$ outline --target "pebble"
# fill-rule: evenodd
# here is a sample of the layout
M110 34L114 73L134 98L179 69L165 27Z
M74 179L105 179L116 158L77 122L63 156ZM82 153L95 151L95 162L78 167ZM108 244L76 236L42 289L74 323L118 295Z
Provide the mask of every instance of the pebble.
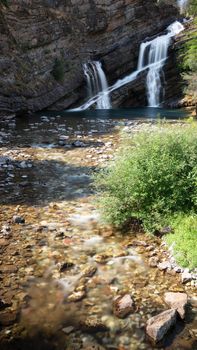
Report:
M171 265L170 262L166 261L162 262L160 262L157 266L159 270L163 271L164 270L171 269Z
M82 275L85 277L91 277L95 274L97 270L97 266L88 266L82 271Z
M70 326L63 328L62 331L67 334L70 334L74 329L74 327Z
M67 297L67 300L70 302L76 302L81 300L86 296L86 292L83 290L79 291L75 291Z
M13 222L17 224L24 224L25 223L25 219L21 216L17 215L14 215L13 218Z
M186 283L191 281L192 279L192 274L190 272L184 271L181 275L181 279L182 283Z
M148 262L149 266L152 267L157 267L159 260L159 258L157 257L151 257Z

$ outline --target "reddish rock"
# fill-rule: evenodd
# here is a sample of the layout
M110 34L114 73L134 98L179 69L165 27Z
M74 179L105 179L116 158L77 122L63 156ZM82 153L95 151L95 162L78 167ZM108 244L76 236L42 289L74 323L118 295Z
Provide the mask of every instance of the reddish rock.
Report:
M171 327L176 323L176 319L177 313L175 309L170 309L168 310L163 312L153 317L147 321L146 331L148 335L152 338L157 342L161 340Z
M3 310L8 307L12 305L12 304L11 300L0 299L0 310Z
M3 265L1 266L0 267L0 272L5 273L15 273L19 270L18 269L16 266L12 265Z
M9 326L13 324L15 321L16 323L17 317L17 312L3 312L5 313L0 313L0 325L3 326Z
M151 257L148 262L149 266L152 267L157 267L159 260L159 258L157 257Z
M129 294L125 294L127 295L117 297L114 301L113 306L113 311L116 316L120 318L124 318L125 317L134 310L134 302Z
M171 307L172 309L176 309L182 319L184 319L185 315L185 310L188 300L187 294L186 293L168 292L164 294L164 299L167 305Z
M3 247L8 245L9 244L8 240L7 240L3 238L1 238L0 241L0 247Z

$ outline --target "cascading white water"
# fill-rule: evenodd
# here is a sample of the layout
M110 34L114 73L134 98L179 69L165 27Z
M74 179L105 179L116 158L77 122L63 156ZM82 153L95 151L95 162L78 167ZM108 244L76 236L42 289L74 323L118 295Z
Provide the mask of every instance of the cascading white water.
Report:
M97 101L97 109L110 109L111 107L110 98L108 90L108 85L106 77L101 65L102 64L98 61L93 61L86 64L85 63L83 67L84 69L84 73L86 77L88 89L89 98L91 99L91 98L100 93L100 97Z
M139 53L138 66L137 70L133 72L124 78L119 80L109 88L104 89L104 94L109 96L111 92L116 90L123 86L128 84L135 80L139 74L144 71L148 70L147 78L148 96L150 96L149 105L156 106L160 104L159 100L161 92L161 81L160 77L161 71L166 61L167 57L168 48L170 43L171 38L179 33L184 29L183 25L180 22L176 21L167 28L167 34L158 37L150 41L141 44ZM85 103L81 106L72 110L75 111L86 110L91 106L99 103L103 98L103 91L96 94L92 97ZM90 74L87 78L87 82L88 84L91 80ZM87 74L87 70L84 70L85 74Z
M178 5L180 9L180 12L183 13L186 8L188 1L189 0L177 0Z
M161 81L162 69L164 65L167 58L168 52L168 48L172 37L174 36L184 29L181 23L177 21L170 25L167 29L167 34L159 36L152 40L141 44L140 49L138 64L138 70L140 70L144 67L148 66L149 68L146 81L147 95L148 102L148 106L153 107L159 107L163 90Z

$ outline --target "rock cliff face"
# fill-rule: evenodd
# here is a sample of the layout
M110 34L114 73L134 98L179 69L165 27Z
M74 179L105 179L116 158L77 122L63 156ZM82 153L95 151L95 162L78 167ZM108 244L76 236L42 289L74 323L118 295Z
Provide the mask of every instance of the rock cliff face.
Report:
M79 105L85 99L86 91L82 64L91 59L97 59L101 60L110 84L132 71L136 68L137 59L140 42L147 37L155 35L177 18L177 9L171 6L159 5L157 1L151 0L17 0L11 1L7 0L8 8L0 3L0 111L12 112L37 111L46 108L58 110ZM137 105L144 102L144 88L138 81L113 94L114 105Z

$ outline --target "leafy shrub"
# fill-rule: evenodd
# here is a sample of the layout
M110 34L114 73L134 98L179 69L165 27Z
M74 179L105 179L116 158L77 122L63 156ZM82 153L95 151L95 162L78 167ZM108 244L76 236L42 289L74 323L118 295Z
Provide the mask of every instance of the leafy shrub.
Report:
M173 214L177 212L189 212L196 209L197 203L197 126L193 124L185 126L166 127L158 128L157 132L144 131L125 142L114 162L107 170L102 171L100 175L96 178L96 185L101 194L99 205L106 220L119 227L132 218L136 218L142 221L144 229L152 232L159 229L170 222L168 218Z
M6 0L0 0L0 4L2 4L7 7L8 7L8 1Z
M174 233L168 234L165 239L168 245L172 248L173 254L177 262L183 267L196 268L197 266L197 243L196 245L197 237L197 215L193 215L187 216L179 215L172 220L171 224Z
M59 81L63 81L65 72L64 67L64 63L63 59L60 59L56 58L52 72L52 74L55 79L55 80Z
M197 106L197 79L196 81L197 75L197 1L195 0L190 0L188 3L188 14L193 15L193 19L190 30L186 32L185 42L182 49L180 52L179 56L181 64L182 76L186 83L186 87L185 92L191 96L192 96L192 100L195 105L196 103L196 108Z

